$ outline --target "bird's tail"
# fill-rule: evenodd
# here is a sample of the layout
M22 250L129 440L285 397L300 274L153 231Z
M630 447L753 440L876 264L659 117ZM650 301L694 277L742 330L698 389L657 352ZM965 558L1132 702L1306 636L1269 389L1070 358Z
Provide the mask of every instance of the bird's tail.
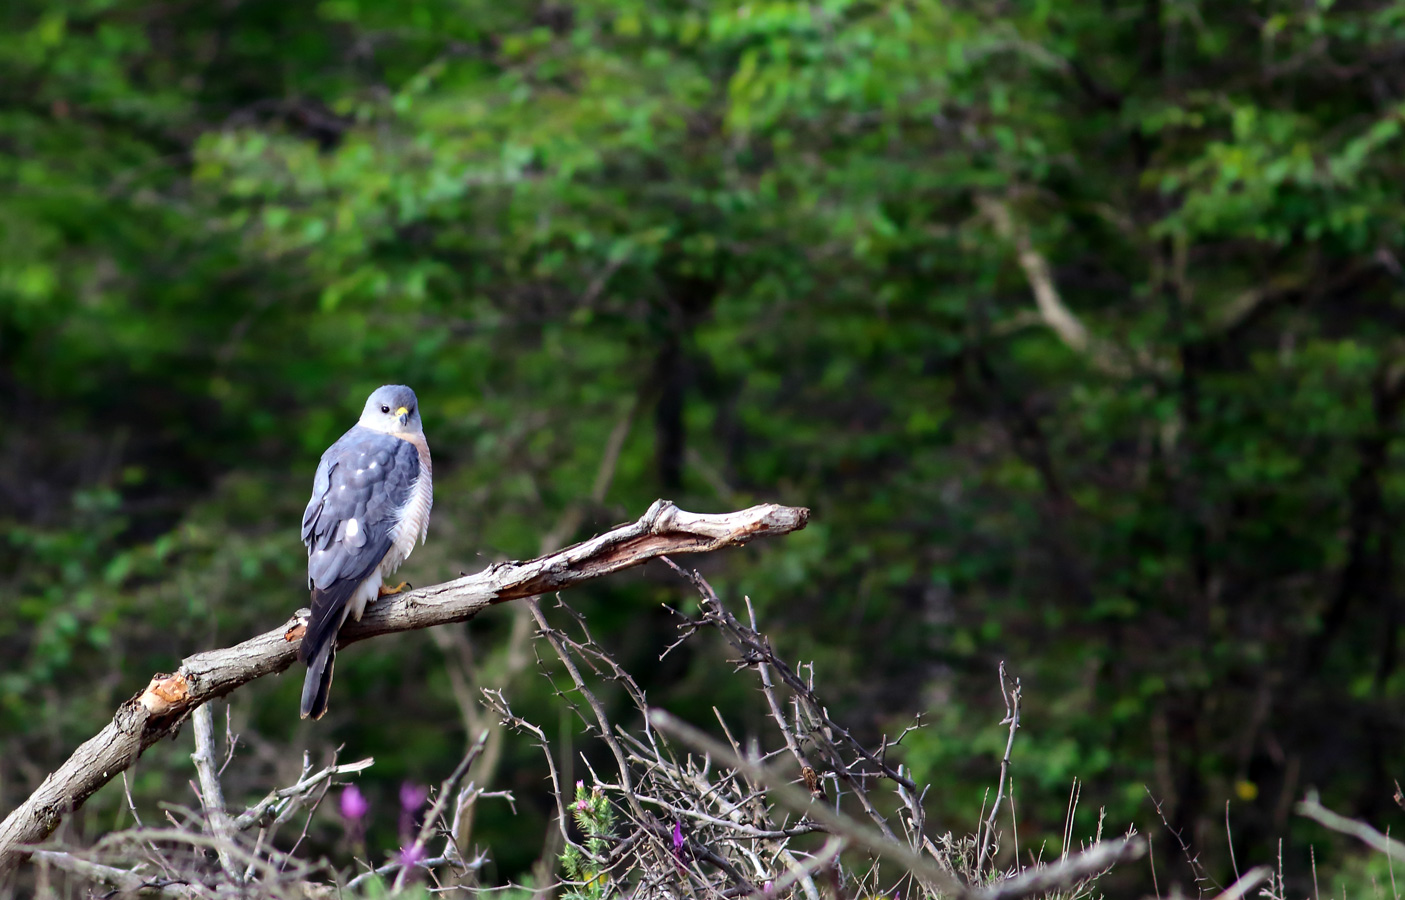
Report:
M320 719L327 711L330 691L333 675L333 667L337 642L335 633L309 658L301 699L301 718Z

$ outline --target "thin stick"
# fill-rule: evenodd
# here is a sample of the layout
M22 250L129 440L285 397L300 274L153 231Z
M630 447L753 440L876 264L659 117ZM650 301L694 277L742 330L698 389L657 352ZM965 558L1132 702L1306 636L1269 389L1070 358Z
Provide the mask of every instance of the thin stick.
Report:
M1013 781L1011 777L1009 795L1009 800L1013 840L1013 858L1018 866L1019 853L1018 832L1018 820L1016 808L1015 793Z
M1153 882L1154 892L1157 900L1161 899L1154 861L1154 840L1147 839L1149 865Z
M557 821L563 845L571 847L589 858L593 858L588 850L572 841L568 832L570 817L567 811L564 796L565 787L557 770L556 761L544 732L541 728L515 715L502 695L502 690L482 688L485 703L501 717L504 725L515 730L527 732L536 738L538 746L544 754L552 787L552 793L557 805Z
M831 836L813 856L788 871L780 878L774 881L770 887L768 894L776 897L783 896L784 891L792 885L811 878L815 872L837 860L847 843L842 837Z
M122 772L124 793L127 803L136 825L139 829L145 827L135 805L126 772ZM148 843L148 858L158 867L165 871L168 877L174 878L175 874L173 869L169 866L164 857L157 849L154 844Z
M813 777L813 766L806 757L797 739L789 726L776 694L770 672L770 667L763 658L755 664L762 683L763 691L771 711L772 718L776 723L782 734L791 753L800 767L803 774L807 774ZM759 633L754 609L748 596L746 605L752 631ZM665 557L665 561L679 571L677 566Z
M1400 896L1396 884L1393 868L1393 854L1387 854L1388 870L1391 882L1392 889L1392 893L1394 900L1399 900ZM1388 827L1385 833L1385 837L1390 840L1389 836L1390 832ZM1397 783L1397 793L1400 791Z
M293 785L272 791L261 801L238 816L232 823L234 831L241 832L265 823L271 815L273 824L284 824L302 804L309 801L314 794L323 794L337 776L359 773L374 764L374 758L369 757L352 763L329 766L314 774L306 774L306 762L303 777Z
M1356 838L1376 850L1385 853L1389 857L1405 859L1405 844L1388 837L1367 824L1340 815L1322 806L1315 796L1310 795L1307 799L1296 805L1295 809L1299 814L1318 822L1330 829Z
M213 898L216 893L199 884L172 879L150 879L132 871L96 863L66 852L49 850L33 850L35 860L97 883L111 885L119 892L190 900L194 898Z
M1203 897L1205 893L1204 884L1212 884L1218 892L1223 889L1211 879L1208 873L1200 862L1197 854L1192 853L1191 847L1178 831L1172 828L1163 810L1160 802L1151 794L1150 789L1146 788L1147 793L1166 831L1174 837L1190 867L1196 883L1198 894Z
M981 829L976 869L978 875L984 870L988 848L992 839L996 820L1003 797L1009 769L1013 743L1019 723L1021 688L1020 680L1016 678L1013 688L1007 691L1005 682L1006 672L1003 659L998 668L1001 691L1005 699L1007 714L1005 721L1009 723L1009 729L1005 751L1001 765L996 797L991 807L990 814Z
M1272 875L1272 869L1264 864L1253 868L1240 877L1215 899L1218 900L1241 900L1257 885Z
M536 598L529 599L529 608L538 625L539 631L550 643L570 675L577 689L586 700L595 717L598 733L616 759L625 795L635 807L636 814L642 814L642 809L638 805L625 755L617 740L603 705L589 688L573 658L567 652L562 637L547 621Z
M429 813L425 818L415 840L404 854L405 859L410 860L417 859L422 852L425 844L434 832L450 798L456 796L458 785L473 764L483 752L490 733L485 729L479 735L451 774L442 784L435 802ZM391 893L397 893L403 890L407 878L414 866L405 864L397 875Z
M200 799L205 811L209 829L214 839L216 852L222 869L235 886L243 884L243 873L235 862L231 853L233 829L226 808L222 790L215 764L215 755L212 718L209 705L205 704L196 708L191 719L196 749L192 756L201 786Z
M1136 859L1145 851L1146 840L1130 836L1122 839L1100 843L1051 865L1028 869L1014 877L996 884L980 894L981 900L1016 900L1073 886L1105 872L1120 862Z
M1237 882L1240 878L1240 874L1238 869L1233 846L1232 834L1230 820L1230 800L1227 799L1225 806L1225 819L1227 843L1233 871ZM1233 888L1233 885L1231 888L1226 890L1223 896L1227 896Z
M1078 802L1081 791L1078 779L1075 777L1072 782L1069 801L1067 809L1062 842L1061 859L1068 857Z

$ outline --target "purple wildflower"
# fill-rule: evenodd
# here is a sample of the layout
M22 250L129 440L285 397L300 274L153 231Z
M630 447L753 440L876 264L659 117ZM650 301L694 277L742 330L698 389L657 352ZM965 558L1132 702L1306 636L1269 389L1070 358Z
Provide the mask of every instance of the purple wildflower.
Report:
M772 893L774 888L774 884L772 880L765 880L763 887L763 893L768 894Z
M428 790L426 786L407 781L402 784L399 794L400 802L403 810L412 813L418 812L428 798Z
M681 860L681 852L684 845L684 839L681 826L681 821L676 821L673 830L672 841L673 849L675 856Z
M369 802L357 786L353 784L345 787L340 796L338 806L348 840L354 845L360 845L364 838Z
M340 797L339 807L342 817L349 824L359 823L365 816L369 808L369 803L356 785L348 785L343 791Z

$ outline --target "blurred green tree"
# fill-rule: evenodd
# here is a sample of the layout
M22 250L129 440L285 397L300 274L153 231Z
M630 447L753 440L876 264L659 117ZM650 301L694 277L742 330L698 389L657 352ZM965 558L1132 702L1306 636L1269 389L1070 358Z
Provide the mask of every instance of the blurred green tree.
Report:
M812 655L875 729L922 708L938 723L910 740L909 762L942 787L940 816L973 817L1003 743L993 671L1000 658L1025 678L1027 711L1017 773L1031 830L1056 829L1073 776L1118 820L1154 823L1145 784L1182 834L1204 836L1233 798L1236 841L1252 854L1289 830L1289 800L1312 784L1336 807L1384 816L1405 739L1397 532L1402 491L1401 116L1405 109L1405 3L1348 4L792 2L363 2L199 4L18 0L0 14L0 389L11 405L0 439L0 521L9 548L0 573L17 614L0 620L3 799L12 801L154 667L274 621L298 604L301 561L294 530L314 461L376 383L402 380L419 390L442 478L431 543L412 577L431 580L634 514L658 494L712 509L768 498L815 508L811 529L752 558L714 562L718 586L750 593L793 653ZM270 685L239 713L269 743L350 742L380 756L387 785L456 752L448 655L410 654L411 638L347 657L348 694L407 713L394 739L349 709L317 733L292 723L292 687ZM641 660L654 658L667 622L651 600L684 601L666 581L632 581L583 601L594 621ZM752 701L709 695L703 659L654 666L654 688L686 709ZM475 628L473 645L506 640L508 615ZM500 657L487 670L524 671Z

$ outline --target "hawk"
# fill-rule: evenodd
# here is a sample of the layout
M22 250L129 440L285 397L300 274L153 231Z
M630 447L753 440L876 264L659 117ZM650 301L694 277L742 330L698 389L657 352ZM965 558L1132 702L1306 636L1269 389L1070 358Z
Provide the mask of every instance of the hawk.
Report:
M302 520L302 538L308 550L308 586L311 592L311 610L298 655L308 666L301 699L301 717L319 719L327 710L338 632L348 617L359 620L368 602L406 588L404 581L394 588L383 588L383 580L395 571L426 536L432 503L432 468L415 392L404 385L386 385L375 390L368 398L357 424L325 451L316 472L312 494Z

